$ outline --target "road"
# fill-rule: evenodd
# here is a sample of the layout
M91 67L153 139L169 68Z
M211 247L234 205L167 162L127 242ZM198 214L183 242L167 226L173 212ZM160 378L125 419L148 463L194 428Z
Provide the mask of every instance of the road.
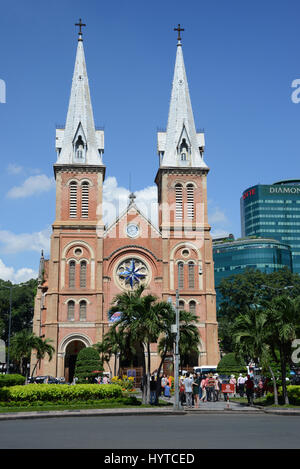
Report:
M224 414L204 414L177 416L168 416L164 415L152 416L74 417L6 421L0 422L0 449L59 449L63 448L68 449L137 449L141 448L154 449L178 449L227 448L234 449L255 448L259 449L300 448L300 416L281 416L261 414L241 415L236 415Z

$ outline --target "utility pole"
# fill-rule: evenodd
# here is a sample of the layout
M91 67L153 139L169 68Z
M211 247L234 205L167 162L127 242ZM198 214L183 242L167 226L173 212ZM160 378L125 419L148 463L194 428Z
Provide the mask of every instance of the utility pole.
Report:
M180 335L179 328L179 291L177 288L176 293L176 309L175 307L176 315L176 329L175 350L175 358L174 387L175 393L174 409L175 411L180 409L179 400L179 333Z

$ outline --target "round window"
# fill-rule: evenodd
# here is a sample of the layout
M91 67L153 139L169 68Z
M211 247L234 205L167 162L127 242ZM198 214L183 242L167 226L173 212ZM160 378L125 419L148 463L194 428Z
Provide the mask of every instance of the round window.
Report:
M137 258L129 258L122 261L118 266L116 270L116 280L120 287L126 290L131 290L141 285L147 285L150 280L150 274L149 270L147 266L141 259Z
M76 248L74 249L74 253L77 257L78 256L82 255L83 252L81 248Z

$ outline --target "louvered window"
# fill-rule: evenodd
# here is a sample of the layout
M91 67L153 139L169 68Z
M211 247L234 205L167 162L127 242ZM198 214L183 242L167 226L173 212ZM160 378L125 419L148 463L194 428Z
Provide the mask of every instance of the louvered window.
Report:
M179 184L178 183L175 187L176 205L176 213L175 215L176 219L182 219L183 213L182 194L182 186Z
M86 261L82 261L80 264L80 288L85 288L86 286L86 277L87 267L87 263Z
M83 218L87 218L88 217L89 201L89 184L85 182L82 185L82 199L81 210L81 214Z
M188 276L189 288L195 288L195 266L193 262L189 262L188 267Z
M178 265L178 287L179 289L183 289L184 287L184 266L183 262L179 262Z
M193 219L194 217L194 186L191 184L190 183L187 187L187 215L188 219Z
M189 312L195 314L196 312L196 305L195 301L190 301L189 306Z
M86 309L87 309L86 305L86 301L81 301L80 304L79 313L79 317L80 321L82 321L86 320Z
M69 264L69 288L75 288L75 261L70 261Z
M68 316L67 318L69 321L73 321L75 316L75 302L72 300L68 302Z
M69 187L70 195L70 202L69 207L70 213L69 211L70 217L71 218L76 218L77 216L77 183L75 182L71 182Z

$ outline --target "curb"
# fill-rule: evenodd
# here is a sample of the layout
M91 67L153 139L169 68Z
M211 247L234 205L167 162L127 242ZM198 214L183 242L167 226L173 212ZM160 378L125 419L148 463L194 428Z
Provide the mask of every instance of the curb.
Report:
M175 411L171 408L169 411L165 410L152 410L147 411L147 409L141 410L131 410L121 409L118 411L108 411L104 412L101 408L101 410L93 410L89 411L87 410L82 410L52 411L44 411L12 413L6 413L0 414L0 421L14 420L23 419L23 420L30 419L52 418L67 417L92 417L131 416L136 416L141 415L145 416L158 415L184 415L187 413L184 411Z

